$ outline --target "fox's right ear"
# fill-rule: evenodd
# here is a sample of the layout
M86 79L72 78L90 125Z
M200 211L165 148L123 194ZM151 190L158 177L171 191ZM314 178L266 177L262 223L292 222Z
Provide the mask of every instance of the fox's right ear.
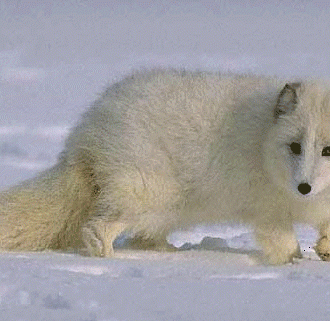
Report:
M288 113L289 113L295 110L297 103L297 96L296 89L300 87L302 83L287 83L281 91L278 97L276 106L274 110L274 117L275 121L282 115Z

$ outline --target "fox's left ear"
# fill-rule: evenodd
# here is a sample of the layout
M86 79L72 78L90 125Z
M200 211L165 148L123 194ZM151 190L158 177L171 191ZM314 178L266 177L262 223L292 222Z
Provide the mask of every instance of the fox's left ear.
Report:
M301 83L287 83L281 91L278 97L276 106L274 110L274 115L275 121L282 115L288 113L289 113L295 110L297 103L297 94L296 90L301 86Z

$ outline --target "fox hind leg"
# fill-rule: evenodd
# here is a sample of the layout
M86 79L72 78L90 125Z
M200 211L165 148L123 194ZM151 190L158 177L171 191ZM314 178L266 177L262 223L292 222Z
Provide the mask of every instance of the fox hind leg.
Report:
M125 230L126 226L125 224L117 221L107 221L102 217L98 217L100 218L95 218L87 223L82 229L83 239L84 245L86 246L87 252L90 256L107 257L112 257L114 254L113 246L113 242L119 234Z

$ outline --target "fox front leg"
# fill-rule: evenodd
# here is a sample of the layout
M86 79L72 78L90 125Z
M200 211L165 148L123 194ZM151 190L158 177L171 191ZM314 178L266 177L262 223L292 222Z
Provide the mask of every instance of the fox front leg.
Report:
M326 261L330 261L330 222L326 222L319 227L320 238L318 240L314 248L315 252L319 256L321 260Z
M292 229L285 230L274 226L260 226L255 230L256 239L263 249L264 254L266 259L270 264L275 265L279 265L288 263L292 263L294 258L302 258L300 247L296 239L296 237Z
M316 245L314 248L315 251L322 261L330 261L330 242L327 236L323 236L318 240Z

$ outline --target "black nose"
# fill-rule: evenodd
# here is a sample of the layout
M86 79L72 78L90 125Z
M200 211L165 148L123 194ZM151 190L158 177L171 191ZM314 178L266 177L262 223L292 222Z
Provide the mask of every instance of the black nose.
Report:
M311 189L311 186L307 183L302 183L298 185L298 190L301 194L305 195L309 193L310 193Z

